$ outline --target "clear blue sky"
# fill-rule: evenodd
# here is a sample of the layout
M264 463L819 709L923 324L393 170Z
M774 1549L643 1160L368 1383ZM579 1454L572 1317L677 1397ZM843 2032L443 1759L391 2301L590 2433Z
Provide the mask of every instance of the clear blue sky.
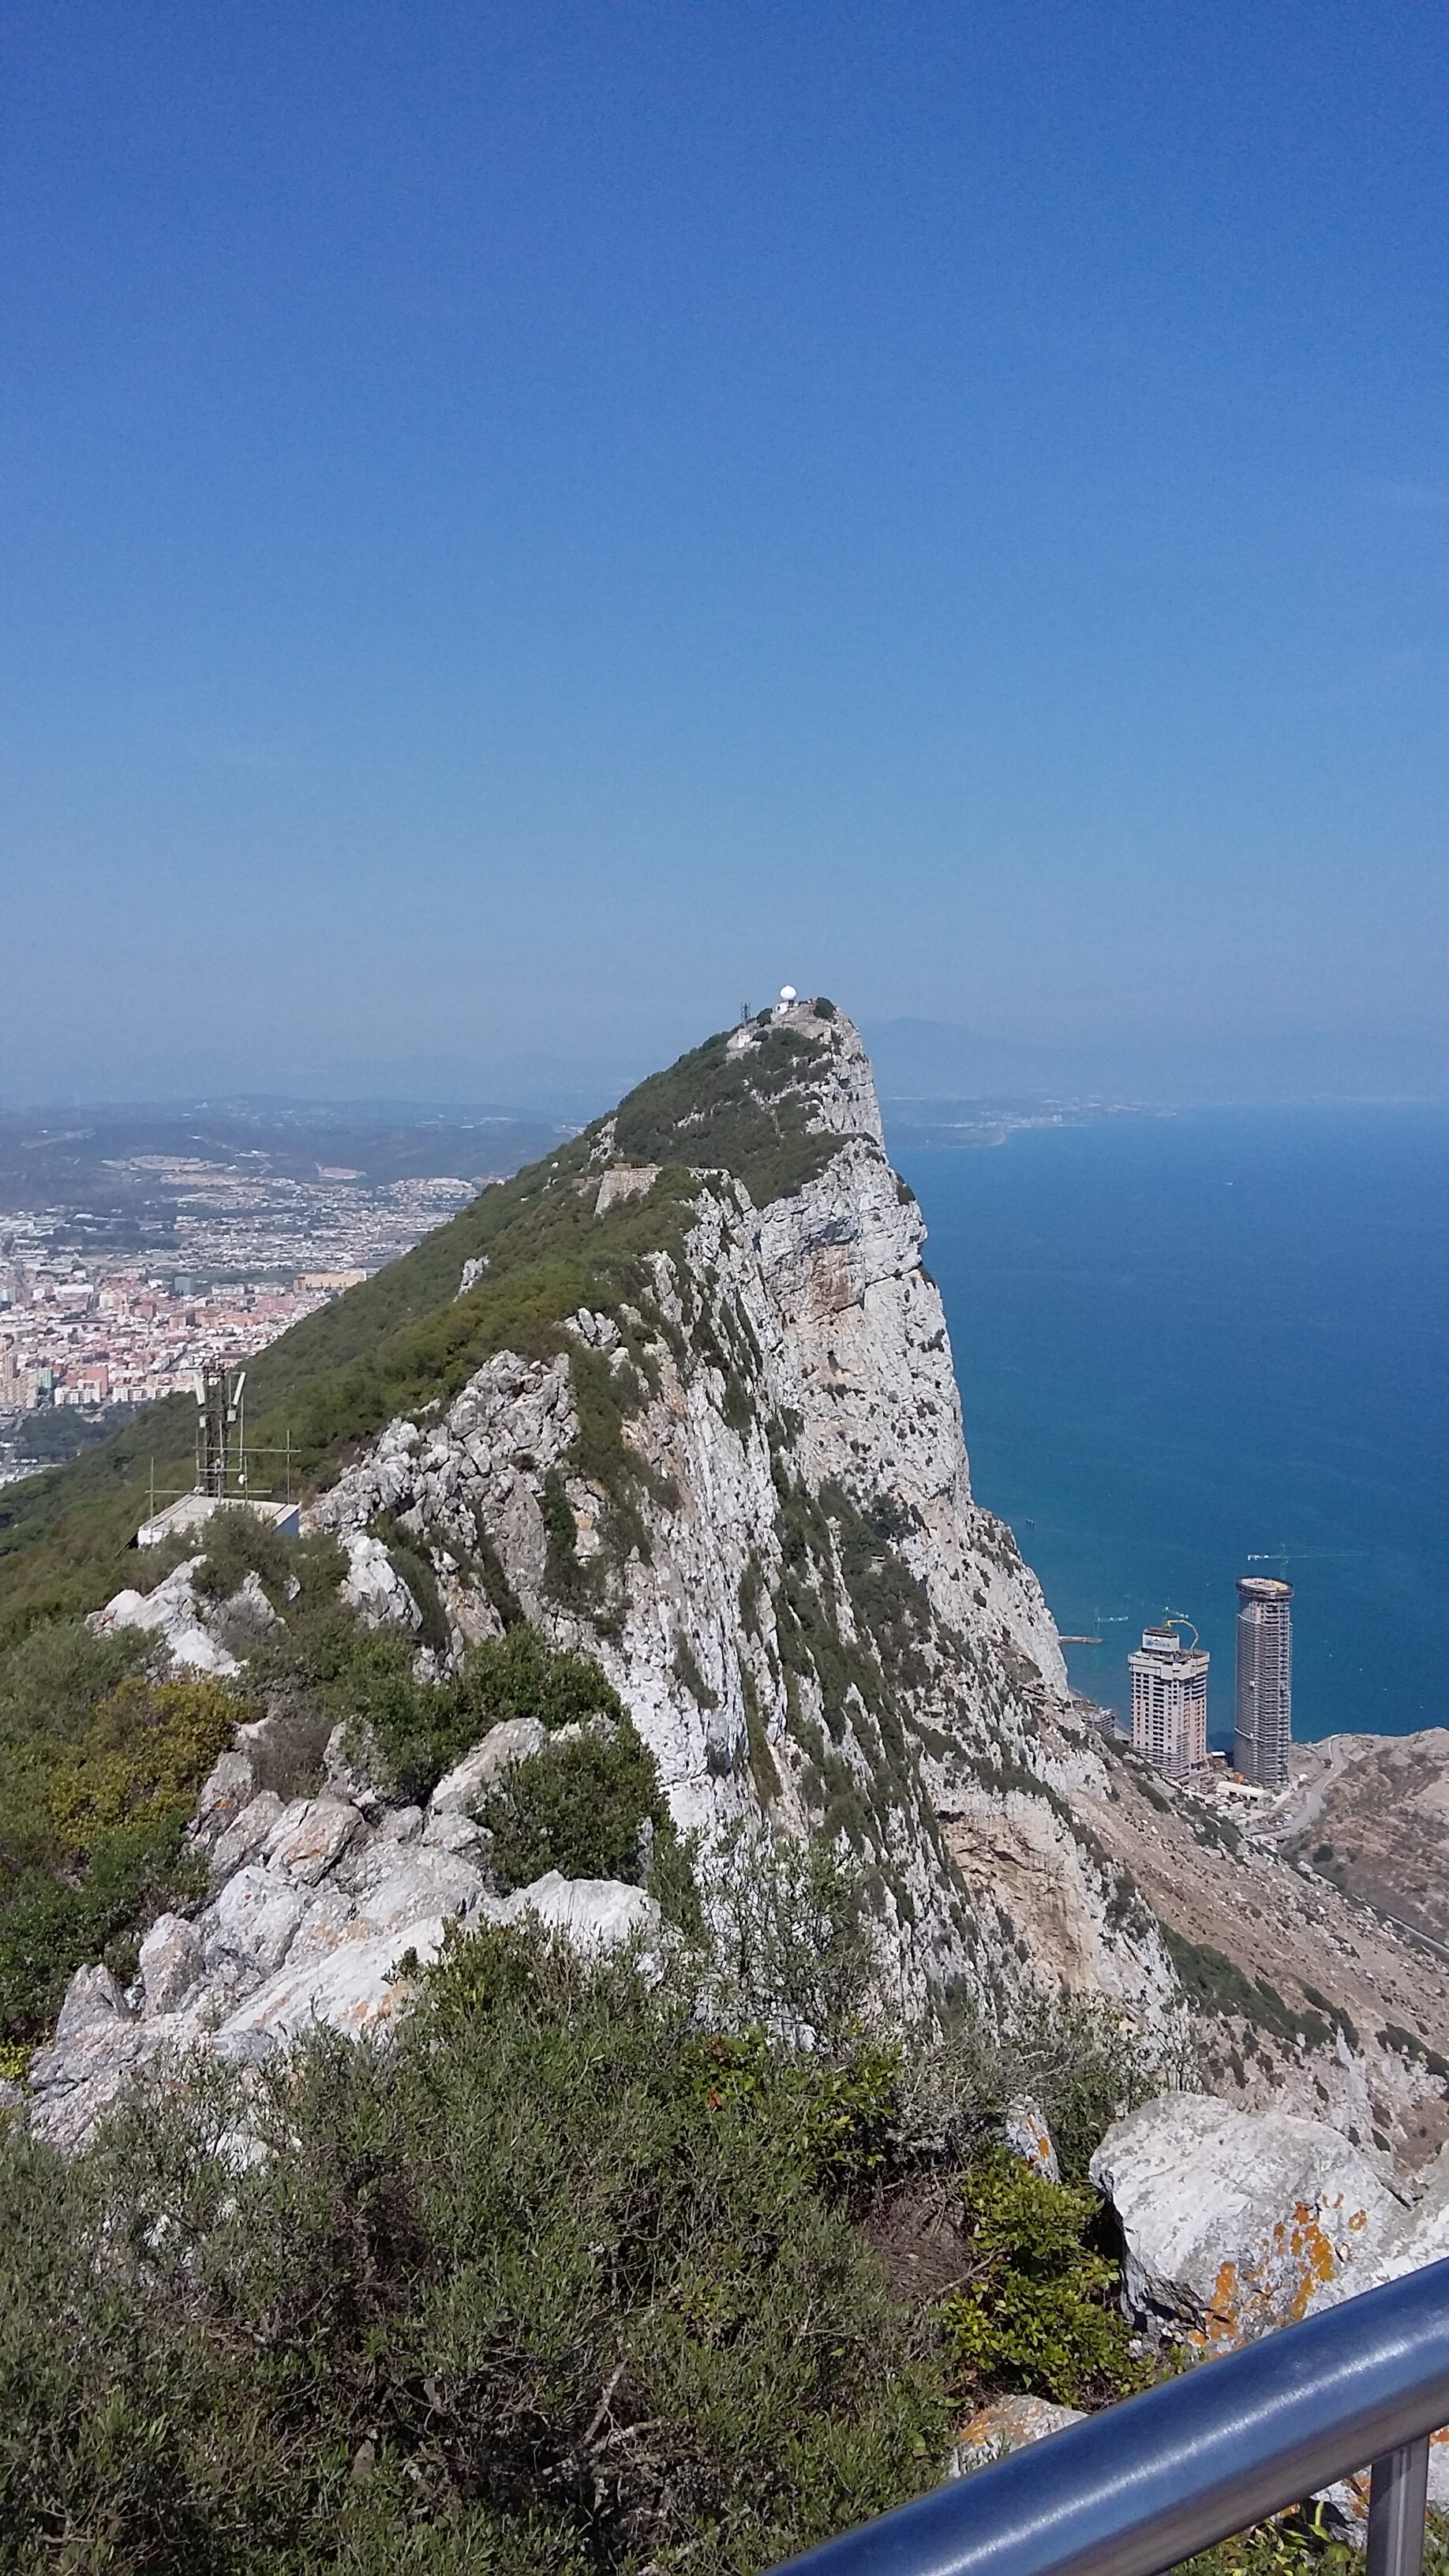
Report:
M0 836L0 1095L231 1086L515 1090L544 1055L601 1070L659 1060L788 976L874 1022L953 1022L991 1043L1249 1051L1279 1030L1324 1047L1445 1048L1449 19L1437 4L809 4L613 5L11 0L0 23Z

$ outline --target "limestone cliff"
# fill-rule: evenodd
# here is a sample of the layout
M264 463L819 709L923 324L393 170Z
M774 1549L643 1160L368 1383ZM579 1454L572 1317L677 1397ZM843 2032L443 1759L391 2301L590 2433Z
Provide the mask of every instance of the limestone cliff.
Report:
M526 1617L552 1645L595 1658L653 1755L675 1820L704 1843L737 1821L838 1840L858 1855L875 1915L882 1985L910 2012L959 1992L989 2021L1010 2018L1031 1983L1111 1999L1167 2065L1189 2062L1236 2102L1322 2116L1384 2165L1422 2166L1445 2134L1449 1984L1437 1959L1299 1857L1226 1833L1190 1793L1152 1782L1070 1696L1055 1627L1009 1531L973 1500L951 1351L914 1196L889 1168L870 1066L853 1026L825 1002L796 1005L708 1041L541 1164L490 1190L413 1254L265 1355L314 1466L307 1521L346 1548L345 1596L360 1620L410 1637L423 1678L454 1672L470 1645ZM438 1788L424 1815L341 1728L319 1783L269 1753L270 1706L204 1796L195 1834L211 1880L208 1901L125 1993L82 1969L53 2049L36 2062L41 2127L77 2136L128 2066L198 2035L245 2050L286 2038L298 2012L353 2026L387 2004L393 1955L438 1941L446 1916L497 1908L475 1828ZM275 1616L254 1580L216 1615L181 1565L148 1593L116 1593L97 1624L142 1627L184 1668L237 1676L233 1645ZM632 1920L630 1891L548 1904ZM1295 1806L1285 1824L1305 1844L1322 1828ZM476 1759L517 1758L505 1727ZM309 1856L317 1833L337 1839L318 1875Z
M449 1400L389 1423L315 1503L312 1522L362 1551L381 1514L430 1558L446 1610L450 1649L498 1627L500 1582L550 1639L597 1656L656 1756L677 1820L710 1829L742 1815L844 1835L865 1860L888 1956L915 1999L963 1980L984 2003L1005 2003L1027 1967L1114 1994L1156 2029L1171 2009L1173 1978L1153 1921L1072 1812L1071 1771L1098 1760L1071 1720L1062 1654L1039 1588L1004 1525L974 1503L941 1298L921 1261L922 1215L887 1161L872 1074L856 1030L828 1005L801 1004L710 1043L662 1101L647 1086L540 1180L539 1201L568 1198L600 1225L628 1210L632 1268L616 1297L571 1311L551 1354L496 1349Z

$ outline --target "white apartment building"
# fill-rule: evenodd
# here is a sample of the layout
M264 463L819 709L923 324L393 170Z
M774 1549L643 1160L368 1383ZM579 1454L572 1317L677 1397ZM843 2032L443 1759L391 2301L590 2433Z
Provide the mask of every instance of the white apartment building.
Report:
M1179 1623L1170 1618L1144 1632L1141 1647L1128 1656L1132 1685L1132 1736L1134 1748L1164 1777L1182 1779L1207 1768L1207 1705L1209 1654L1198 1647L1195 1629L1189 1647L1179 1634Z

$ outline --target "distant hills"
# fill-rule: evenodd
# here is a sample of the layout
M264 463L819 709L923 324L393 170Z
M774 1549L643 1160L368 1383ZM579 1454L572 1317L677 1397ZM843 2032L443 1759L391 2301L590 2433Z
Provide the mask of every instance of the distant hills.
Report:
M1449 1048L1413 1037L1312 1036L1254 1037L1235 1042L1166 1041L1135 1037L1130 1030L1104 1031L1099 1039L1047 1042L1010 1040L927 1018L902 1018L864 1024L883 1102L917 1099L1043 1098L1139 1102L1146 1106L1258 1104L1377 1098L1449 1099Z

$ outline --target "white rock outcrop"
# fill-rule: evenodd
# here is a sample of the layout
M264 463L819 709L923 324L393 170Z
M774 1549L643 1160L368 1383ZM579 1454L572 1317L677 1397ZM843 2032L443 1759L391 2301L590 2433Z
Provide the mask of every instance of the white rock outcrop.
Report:
M477 1801L488 1792L511 1766L544 1750L550 1738L539 1720L524 1717L499 1723L436 1784L429 1802L430 1820L451 1809L471 1812Z
M1092 2160L1091 2175L1112 2202L1125 2237L1124 2305L1151 2339L1171 2338L1209 2354L1220 2353L1449 2256L1449 2147L1444 2147L1414 2189L1394 2189L1346 2139L1321 2123L1273 2113L1243 2113L1210 2096L1180 2094L1150 2102L1111 2128ZM1367 2475L1328 2489L1326 2498L1345 2537L1362 2539L1367 2518ZM1437 2511L1449 2509L1449 2435L1437 2434L1430 2445L1429 2497Z
M34 2134L68 2150L82 2145L134 2075L163 2056L197 2050L246 2066L322 2024L351 2035L380 2028L409 2001L405 1962L435 1959L450 1919L507 1925L532 1917L588 1952L637 1940L649 1956L661 1933L658 1909L642 1889L612 1882L568 1881L552 1871L513 1896L498 1897L465 1853L425 1842L419 1809L391 1809L371 1826L357 1809L330 1795L283 1802L275 1792L260 1791L237 1813L238 1755L222 1756L200 1802L197 1849L210 1845L212 1893L193 1920L166 1913L153 1924L141 1946L138 1976L127 1992L105 1966L81 1968L71 1980L52 2039L31 2060L29 2115Z
M342 1588L344 1598L368 1626L395 1625L415 1633L420 1625L420 1614L409 1590L394 1569L383 1542L361 1531L348 1531L344 1541L349 1562ZM396 1474L390 1459L381 1454L378 1471L379 1497L386 1490L396 1490ZM406 1431L411 1426L399 1425L395 1428Z
M239 1661L213 1634L204 1621L191 1580L203 1561L199 1554L176 1567L147 1594L128 1588L113 1596L90 1623L101 1634L128 1628L152 1633L176 1665L204 1675L228 1679L239 1671Z
M1268 2329L1296 2321L1323 2297L1372 2285L1390 2246L1401 2240L1406 2211L1403 2198L1341 2134L1320 2123L1287 2115L1245 2113L1212 2096L1180 2092L1151 2101L1110 2128L1091 2161L1091 2175L1116 2210L1125 2243L1125 2299L1140 2324L1207 2349L1230 2349Z

